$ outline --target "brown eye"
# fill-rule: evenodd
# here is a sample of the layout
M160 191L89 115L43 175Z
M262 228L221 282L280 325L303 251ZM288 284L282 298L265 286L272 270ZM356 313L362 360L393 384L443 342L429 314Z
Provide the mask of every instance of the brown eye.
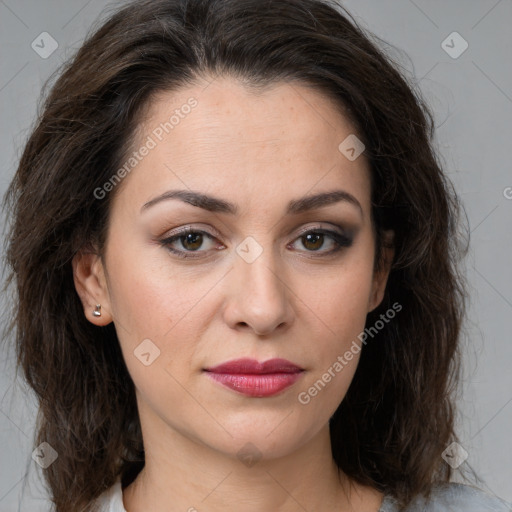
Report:
M309 249L315 251L321 248L324 242L324 237L323 233L309 233L301 237L304 247Z
M194 232L184 235L180 236L179 238L183 247L188 250L192 250L192 251L196 250L200 248L203 242L203 234L198 232Z
M323 230L315 229L302 234L292 246L299 241L306 250L305 252L313 253L318 252L318 256L329 256L339 251L344 247L348 247L352 245L353 239L348 236L338 232L329 230ZM330 242L331 250L320 250L326 245L326 241Z
M204 231L188 229L183 230L175 235L168 237L160 242L165 247L172 253L182 258L204 257L207 250L212 248L214 236ZM206 250L201 250L207 241L210 241L210 247L206 247ZM196 255L192 253L198 253Z
M208 258L208 249L217 248L213 242L215 240L214 236L207 232L200 230L194 230L188 227L172 236L163 239L160 243L172 253L181 258ZM290 246L295 245L299 240L307 253L312 253L319 252L318 257L328 257L339 251L344 247L349 247L353 242L352 238L336 231L315 229L304 233ZM330 249L325 250L324 246L330 243ZM209 248L207 242L210 241L210 246ZM207 247L204 249L205 242Z

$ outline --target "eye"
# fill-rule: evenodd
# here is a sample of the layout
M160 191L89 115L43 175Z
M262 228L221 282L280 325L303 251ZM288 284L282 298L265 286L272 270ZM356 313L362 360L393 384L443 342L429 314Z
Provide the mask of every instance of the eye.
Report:
M170 252L181 258L201 258L208 257L203 254L216 246L212 243L215 239L214 235L206 231L186 227L177 233L160 241L161 245L166 247ZM310 229L302 232L298 238L291 244L287 247L293 247L300 241L305 248L307 253L319 253L317 257L330 256L344 248L352 245L353 239L346 235L336 231L324 229ZM328 245L332 248L328 250L320 250L326 245L326 241L330 242ZM210 242L210 248L204 249L203 244L209 240ZM182 248L175 247L178 243ZM216 249L220 248L217 244Z
M189 254L191 252L206 252L204 251L199 251L205 240L205 239L214 240L214 236L205 231L189 228L185 228L178 233L161 241L161 244L165 246L169 251L181 258L194 258L202 256ZM183 249L176 249L174 246L178 241Z
M353 241L350 237L336 231L321 229L311 229L302 233L295 243L295 244L300 241L307 250L307 252L319 252L321 256L329 256L340 251L342 248L351 246ZM320 250L325 244L326 240L330 240L331 250Z

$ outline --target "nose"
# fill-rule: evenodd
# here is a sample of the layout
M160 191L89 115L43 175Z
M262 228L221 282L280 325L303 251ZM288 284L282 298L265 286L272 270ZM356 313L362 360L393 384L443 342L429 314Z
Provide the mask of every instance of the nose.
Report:
M249 262L236 255L233 269L228 275L230 282L229 290L224 313L226 323L235 330L249 329L259 336L269 335L277 329L285 330L291 326L294 315L290 298L294 296L281 266L276 263L271 249L265 249L254 261Z

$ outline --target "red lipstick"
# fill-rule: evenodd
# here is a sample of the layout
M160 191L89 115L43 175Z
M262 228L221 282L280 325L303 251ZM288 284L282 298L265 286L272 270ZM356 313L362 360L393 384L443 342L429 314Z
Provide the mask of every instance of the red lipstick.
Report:
M233 390L251 397L265 397L274 395L290 386L299 379L304 369L284 359L271 359L261 363L253 359L244 358L234 360L212 367L205 369L209 377L223 385Z

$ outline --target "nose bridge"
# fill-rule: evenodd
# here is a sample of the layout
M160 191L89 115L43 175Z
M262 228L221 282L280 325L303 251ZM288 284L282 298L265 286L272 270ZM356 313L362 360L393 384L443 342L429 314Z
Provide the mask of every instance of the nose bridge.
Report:
M282 271L282 266L279 260L279 251L276 251L268 237L260 237L256 238L249 236L236 247L237 254L235 260L232 277L236 281L235 292L231 298L232 304L230 310L232 314L231 322L247 324L260 334L269 332L276 328L284 322L290 322L291 307L289 303L289 296Z
M259 236L257 241L254 237L249 236L238 246L236 250L239 257L235 264L238 275L240 275L241 283L245 283L244 288L249 289L252 296L262 296L267 302L281 299L283 284L278 275L281 267L280 262L276 260L278 256L268 237Z

